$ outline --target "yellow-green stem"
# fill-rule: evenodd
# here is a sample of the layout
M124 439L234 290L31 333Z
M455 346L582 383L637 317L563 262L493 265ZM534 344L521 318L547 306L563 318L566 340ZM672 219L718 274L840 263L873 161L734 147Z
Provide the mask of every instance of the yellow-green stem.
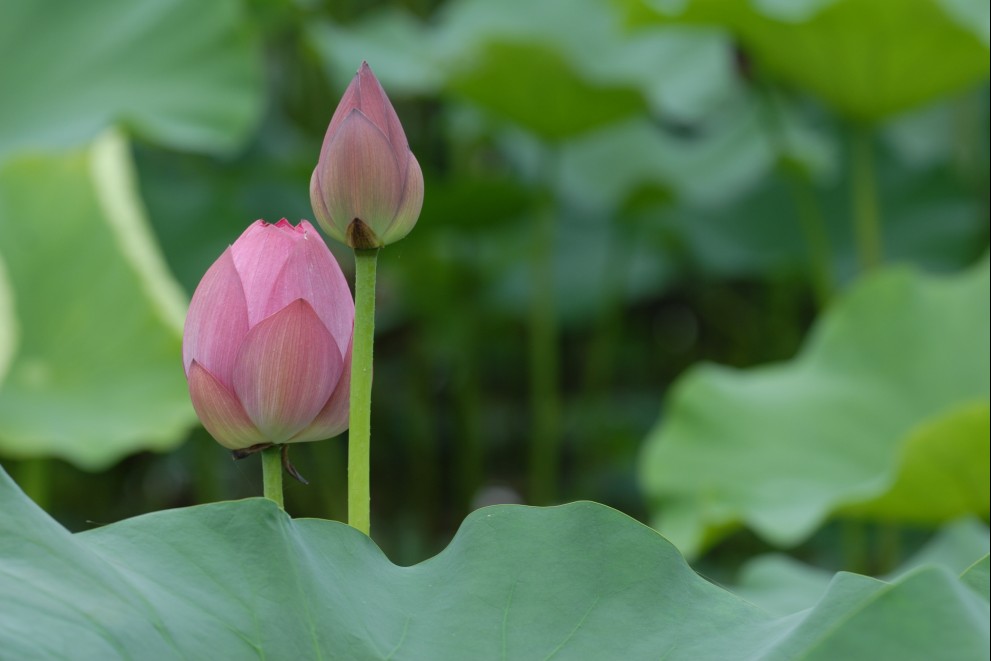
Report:
M864 270L870 270L880 265L883 258L883 244L872 140L869 128L861 126L854 130L852 146L852 171L854 229L859 260Z
M453 394L460 421L461 438L456 451L456 461L458 477L458 505L465 512L469 511L472 499L476 494L483 480L484 452L483 423L481 419L481 391L479 381L479 371L476 359L479 352L475 349L475 327L469 316L462 321L461 327L463 348L456 359Z
M810 262L810 275L819 306L825 307L832 295L835 286L832 274L832 250L828 235L826 222L818 202L810 175L804 167L786 164L782 169L790 185L795 202L799 223L803 233ZM759 82L758 87L763 97L763 114L771 143L781 155L788 157L794 150L784 124L783 113L779 99L768 82Z
M855 573L865 573L869 571L869 547L866 527L863 522L855 520L844 520L841 524L841 546L843 558L843 570Z
M350 420L348 460L348 524L366 534L370 534L370 421L375 303L375 286L378 249L370 250L355 250L355 319L352 346L352 371L350 389Z
M262 451L261 456L263 479L263 491L264 497L274 501L280 508L284 508L283 495L282 473L283 469L281 454L281 448L278 446L272 446Z
M193 485L195 502L200 504L214 502L225 499L221 495L221 481L218 475L218 458L225 456L218 452L217 444L206 439L195 439L200 442L187 443L192 452L195 464L194 481Z
M21 488L27 496L41 508L46 510L50 507L51 485L51 478L50 474L52 465L51 460L44 458L34 458L21 461L17 475Z
M817 301L820 307L826 307L833 294L834 285L831 268L831 249L825 222L812 185L807 175L795 173L790 176L793 195L795 199L799 219L805 239L811 265L811 277Z

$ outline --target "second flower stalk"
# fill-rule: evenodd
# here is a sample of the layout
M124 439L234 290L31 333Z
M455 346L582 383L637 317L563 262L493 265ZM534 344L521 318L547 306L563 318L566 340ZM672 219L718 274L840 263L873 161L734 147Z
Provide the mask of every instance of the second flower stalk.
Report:
M422 206L424 190L422 171L410 148L396 111L367 63L363 62L346 90L329 124L311 180L310 193L313 211L320 225L330 236L352 248L355 256L355 312L350 387L348 471L348 523L366 534L370 533L370 423L377 258L379 249L406 236L417 222Z

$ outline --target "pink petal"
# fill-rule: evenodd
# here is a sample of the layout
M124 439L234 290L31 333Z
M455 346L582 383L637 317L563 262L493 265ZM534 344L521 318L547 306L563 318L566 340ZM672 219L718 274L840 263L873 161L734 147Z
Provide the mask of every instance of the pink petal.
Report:
M249 328L254 326L267 316L266 312L273 285L278 275L295 246L296 242L302 239L303 230L292 226L287 220L283 219L275 224L268 224L261 220L251 225L231 247L234 263L241 280L246 302Z
M266 441L266 439L250 420L237 398L207 369L194 359L189 370L189 387L191 400L198 416L206 430L223 446L232 450L243 449Z
M235 265L231 248L228 248L207 271L194 292L185 323L183 338L183 366L188 377L194 360L211 372L225 386L230 384L234 362L238 347L248 331L248 317L244 292Z
M408 141L396 111L380 83L366 61L362 63L342 97L328 127L321 153L321 160L325 155L328 147L328 143L332 141L341 125L352 110L358 109L377 127L385 134L396 153L401 170L405 169L408 150Z
M405 170L407 157L410 153L407 139L399 118L385 91L367 63L363 62L356 76L359 82L360 95L358 108L387 136L399 161L400 171Z
M302 442L322 440L332 438L346 431L349 425L349 411L351 371L351 348L349 344L345 357L343 370L335 390L326 404L311 424L291 438L288 442Z
M354 320L354 303L348 284L336 260L316 230L307 221L301 221L299 227L303 232L303 239L297 242L276 279L263 314L267 316L284 308L297 299L303 299L308 302L335 340L340 356L346 352L350 344Z
M234 390L250 418L271 443L283 443L312 422L330 397L338 382L343 368L343 361L334 339L309 304L300 298L262 321L247 333L236 358L233 375Z
M402 201L394 219L381 237L383 244L389 244L399 240L406 236L416 224L422 207L424 192L424 184L422 172L418 163L414 156L410 152L408 161L404 191L402 197Z
M318 165L324 201L331 217L346 227L354 218L360 219L377 234L383 232L391 222L401 201L405 173L400 172L395 154L387 138L361 111L353 110L342 123L329 149L326 160Z
M331 119L326 132L319 159L321 162L325 157L326 153L340 126L352 110L360 109L360 80L357 72L351 82L346 89Z
M350 219L342 219L340 227L331 216L323 196L320 174L322 170L318 165L312 173L310 185L310 193L311 205L317 220L330 237L341 243L347 243L345 230Z

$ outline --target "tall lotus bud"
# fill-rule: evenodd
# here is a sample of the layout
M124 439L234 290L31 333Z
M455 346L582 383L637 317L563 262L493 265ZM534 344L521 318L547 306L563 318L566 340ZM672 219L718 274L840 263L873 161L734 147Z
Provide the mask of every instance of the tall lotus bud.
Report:
M408 234L417 221L422 205L424 188L421 169L410 149L398 116L380 84L367 64L363 62L334 113L325 136L318 162L311 179L310 192L313 211L320 224L329 235L355 249L374 249L398 241Z
M342 271L317 231L305 220L295 227L283 218L277 224L256 221L227 249L205 274L192 297L183 335L183 363L194 408L207 431L223 446L235 451L275 444L320 440L337 435L347 429L354 303Z

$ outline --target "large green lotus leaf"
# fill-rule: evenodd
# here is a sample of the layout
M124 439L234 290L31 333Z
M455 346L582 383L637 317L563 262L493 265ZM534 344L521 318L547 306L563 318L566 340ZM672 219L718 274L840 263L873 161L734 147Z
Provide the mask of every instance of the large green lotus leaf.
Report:
M641 458L640 476L659 529L688 554L695 553L733 528L744 524L773 544L788 546L804 540L831 514L860 505L859 515L886 520L937 523L970 513L979 515L988 513L988 470L975 466L988 456L987 414L989 387L989 272L987 259L960 275L935 277L900 268L883 271L856 284L824 314L801 354L789 363L741 371L709 365L694 368L675 385L660 423L650 435ZM919 502L916 493L929 495L931 502L919 513L906 511L908 505ZM969 461L974 463L959 481L955 471Z
M6 0L0 4L0 140L0 156L27 148L60 148L81 145L111 124L121 123L158 142L193 150L231 150L241 143L261 115L262 85L260 50L243 17L239 0L144 0L135 3L116 0Z
M772 553L759 556L745 562L731 591L774 614L785 615L812 607L826 593L832 576L830 572L779 553ZM980 568L974 569L974 558L987 557L989 549L988 527L975 519L963 519L947 525L923 547L884 579L893 580L925 566L941 566L956 575L972 571L975 581Z
M781 80L812 91L844 115L861 120L877 120L983 81L988 76L989 60L987 25L987 4L981 0L817 0L794 2L769 0L731 3L723 0L694 0L678 11L667 13L665 6L686 4L645 0L634 1L636 20L649 22L675 14L681 22L723 25L736 34L755 58L767 71Z
M174 448L195 421L182 374L180 354L181 331L185 310L184 296L163 263L138 200L126 141L117 134L105 134L89 149L56 155L17 157L0 166L0 252L13 295L12 322L18 326L18 343L5 380L0 385L0 453L17 458L56 456L88 469L99 469L137 450Z
M978 658L988 646L988 603L952 574L940 568L924 568L890 584L846 573L837 576L815 609L777 619L696 575L671 544L648 528L610 508L587 502L552 508L500 506L478 510L465 521L447 550L412 568L394 566L366 536L340 523L313 519L293 520L268 500L254 499L159 512L72 536L26 498L0 470L0 638L10 658L237 658L434 659L810 659L876 659L879 649L897 659Z

